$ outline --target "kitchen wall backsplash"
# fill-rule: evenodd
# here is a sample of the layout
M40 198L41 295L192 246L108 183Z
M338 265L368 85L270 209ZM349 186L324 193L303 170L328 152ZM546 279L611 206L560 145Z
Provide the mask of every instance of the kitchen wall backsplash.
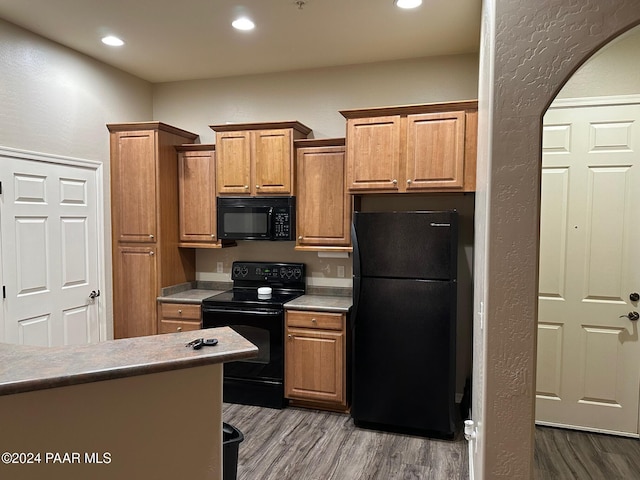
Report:
M238 246L216 250L198 249L196 256L197 281L214 281L227 282L231 281L231 270L233 261L300 262L306 264L307 287L352 288L352 254L345 253L346 257L338 258L319 256L318 252L302 252L293 250L296 242L244 241L239 241ZM222 273L218 273L218 265L222 261Z

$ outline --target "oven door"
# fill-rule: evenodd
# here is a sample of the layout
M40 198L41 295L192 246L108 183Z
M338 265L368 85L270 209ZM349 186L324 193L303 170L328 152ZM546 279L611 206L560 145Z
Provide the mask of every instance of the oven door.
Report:
M219 199L217 209L217 228L219 239L238 240L270 240L272 236L272 223L273 207L267 206L225 205L225 202Z
M203 328L210 328L229 326L259 348L257 357L224 363L224 389L223 396L225 402L282 408L286 403L284 396L284 309L249 309L207 306L203 305L202 310Z

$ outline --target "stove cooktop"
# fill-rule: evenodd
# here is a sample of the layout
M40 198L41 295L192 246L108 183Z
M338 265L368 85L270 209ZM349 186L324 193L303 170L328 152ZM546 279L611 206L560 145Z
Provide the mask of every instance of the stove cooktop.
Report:
M257 288L253 289L246 289L232 289L204 299L202 303L209 306L246 307L281 307L286 303L304 294L304 292L285 292L273 291L271 295L267 296L258 295Z
M280 308L289 301L304 294L306 289L305 280L305 264L295 263L269 262L243 262L237 261L233 263L232 270L233 289L226 291L203 300L203 305L213 307L259 308L261 307ZM258 287L272 287L272 294L267 296L258 295Z

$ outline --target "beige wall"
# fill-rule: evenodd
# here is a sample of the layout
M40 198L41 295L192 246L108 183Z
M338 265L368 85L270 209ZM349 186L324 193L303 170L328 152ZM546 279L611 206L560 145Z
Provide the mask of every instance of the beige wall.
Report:
M199 134L202 143L215 143L215 134L207 125L229 122L248 122L298 120L313 129L312 138L344 137L345 122L338 110L353 108L471 99L477 98L478 54L465 55L428 58L411 60L237 77L158 84L154 86L154 117Z
M43 153L103 162L105 233L104 244L106 265L111 265L109 161L109 144L106 123L149 120L152 116L152 88L148 83L6 22L0 19L0 146ZM111 268L104 268L106 284L101 286L106 301L107 333L111 334Z
M638 61L638 52L640 52L640 28L637 27L615 39L593 55L589 60L576 71L559 93L557 98L569 98L640 94L640 61Z

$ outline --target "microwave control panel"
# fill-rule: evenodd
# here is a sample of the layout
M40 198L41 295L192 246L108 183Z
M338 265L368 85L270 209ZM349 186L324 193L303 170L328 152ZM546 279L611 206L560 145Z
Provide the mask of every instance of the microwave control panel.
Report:
M274 217L273 228L274 229L273 234L274 239L287 239L287 240L292 238L292 234L291 230L292 226L292 221L290 213L290 210L286 208L280 209L274 209L273 216Z

